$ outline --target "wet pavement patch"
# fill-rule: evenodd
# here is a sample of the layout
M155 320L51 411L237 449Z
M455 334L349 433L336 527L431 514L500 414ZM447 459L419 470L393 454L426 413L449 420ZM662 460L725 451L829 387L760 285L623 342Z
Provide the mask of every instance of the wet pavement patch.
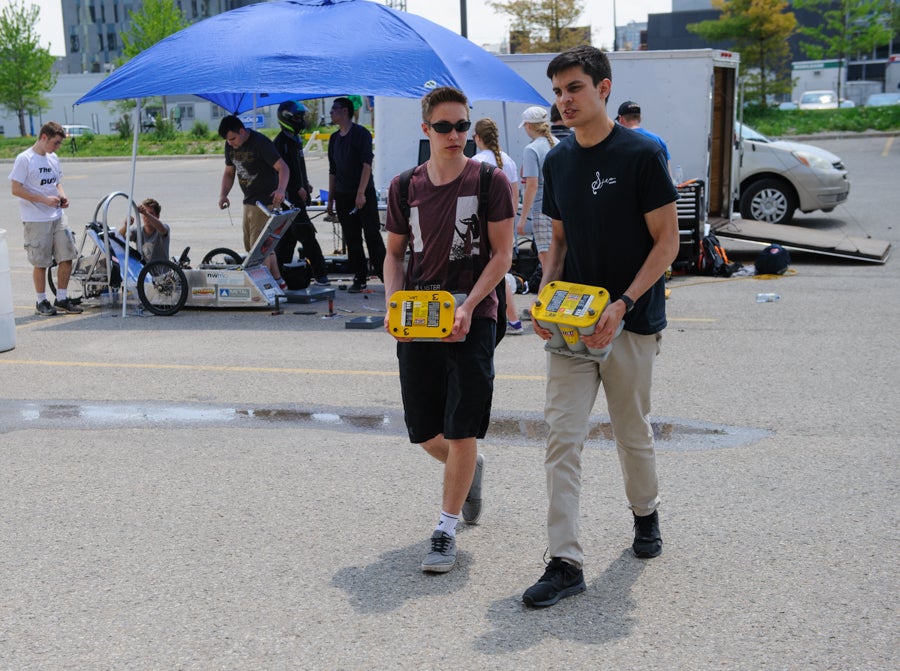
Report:
M375 433L407 439L401 412L357 409L281 407L235 407L204 404L170 404L153 402L137 404L124 404L120 402L47 402L8 402L0 406L0 434L33 429L60 429L101 430L115 428L201 428L218 426L239 429L275 424L356 433ZM689 451L746 447L773 434L770 430L741 427L670 418L654 418L651 422L658 451L677 450ZM494 412L485 442L489 444L504 443L543 443L547 436L547 427L541 416L512 416ZM612 428L609 422L597 416L592 418L586 446L595 449L614 449Z

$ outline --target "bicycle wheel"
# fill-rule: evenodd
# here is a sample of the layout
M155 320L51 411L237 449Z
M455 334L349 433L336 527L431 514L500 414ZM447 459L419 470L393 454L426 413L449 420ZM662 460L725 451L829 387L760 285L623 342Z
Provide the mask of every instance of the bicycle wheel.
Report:
M152 313L161 316L168 316L173 315L183 307L187 299L188 293L188 286L186 278L181 268L172 261L160 260L145 265L140 271L137 282L137 291L142 305Z
M67 297L77 303L81 302L84 296L83 286L79 276L74 272L70 274L67 290ZM47 283L50 291L55 297L58 293L58 266L54 261L51 266L47 268ZM75 261L72 266L75 267Z
M228 248L215 248L206 254L202 260L202 264L217 265L240 265L243 261L242 257L236 252Z

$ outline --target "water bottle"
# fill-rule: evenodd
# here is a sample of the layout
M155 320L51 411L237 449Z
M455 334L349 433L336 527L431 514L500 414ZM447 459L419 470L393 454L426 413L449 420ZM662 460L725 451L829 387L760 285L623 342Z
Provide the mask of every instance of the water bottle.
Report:
M758 293L756 297L756 303L773 302L780 300L780 295L773 293Z
M677 165L675 170L674 181L676 185L682 184L685 180L684 179L684 174L683 169L681 165Z

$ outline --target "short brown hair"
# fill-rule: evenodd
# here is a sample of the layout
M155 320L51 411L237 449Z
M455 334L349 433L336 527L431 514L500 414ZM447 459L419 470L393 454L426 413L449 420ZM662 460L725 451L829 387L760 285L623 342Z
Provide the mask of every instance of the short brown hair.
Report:
M161 210L161 206L158 201L152 198L146 198L141 204L141 205L154 211L155 216L159 217Z
M57 136L64 138L66 137L66 133L62 126L56 122L50 121L43 125L40 130L39 136L45 136L49 138Z
M464 93L456 88L444 86L436 88L424 95L421 101L423 122L427 123L430 122L434 107L443 103L460 103L464 105L468 108L468 100Z

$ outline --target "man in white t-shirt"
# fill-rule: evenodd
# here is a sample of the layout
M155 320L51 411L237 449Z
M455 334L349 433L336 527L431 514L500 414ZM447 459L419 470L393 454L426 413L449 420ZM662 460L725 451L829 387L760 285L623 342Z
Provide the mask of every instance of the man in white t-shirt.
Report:
M33 280L37 299L35 313L42 316L56 315L59 311L72 314L80 313L84 310L66 295L73 260L77 255L74 239L63 218L63 210L70 205L61 184L62 172L56 152L66 136L62 126L55 122L48 122L40 130L39 138L33 146L18 155L9 176L12 194L18 199L24 228L24 246L33 269ZM51 306L46 293L47 269L55 260L58 265L58 283L56 299Z

